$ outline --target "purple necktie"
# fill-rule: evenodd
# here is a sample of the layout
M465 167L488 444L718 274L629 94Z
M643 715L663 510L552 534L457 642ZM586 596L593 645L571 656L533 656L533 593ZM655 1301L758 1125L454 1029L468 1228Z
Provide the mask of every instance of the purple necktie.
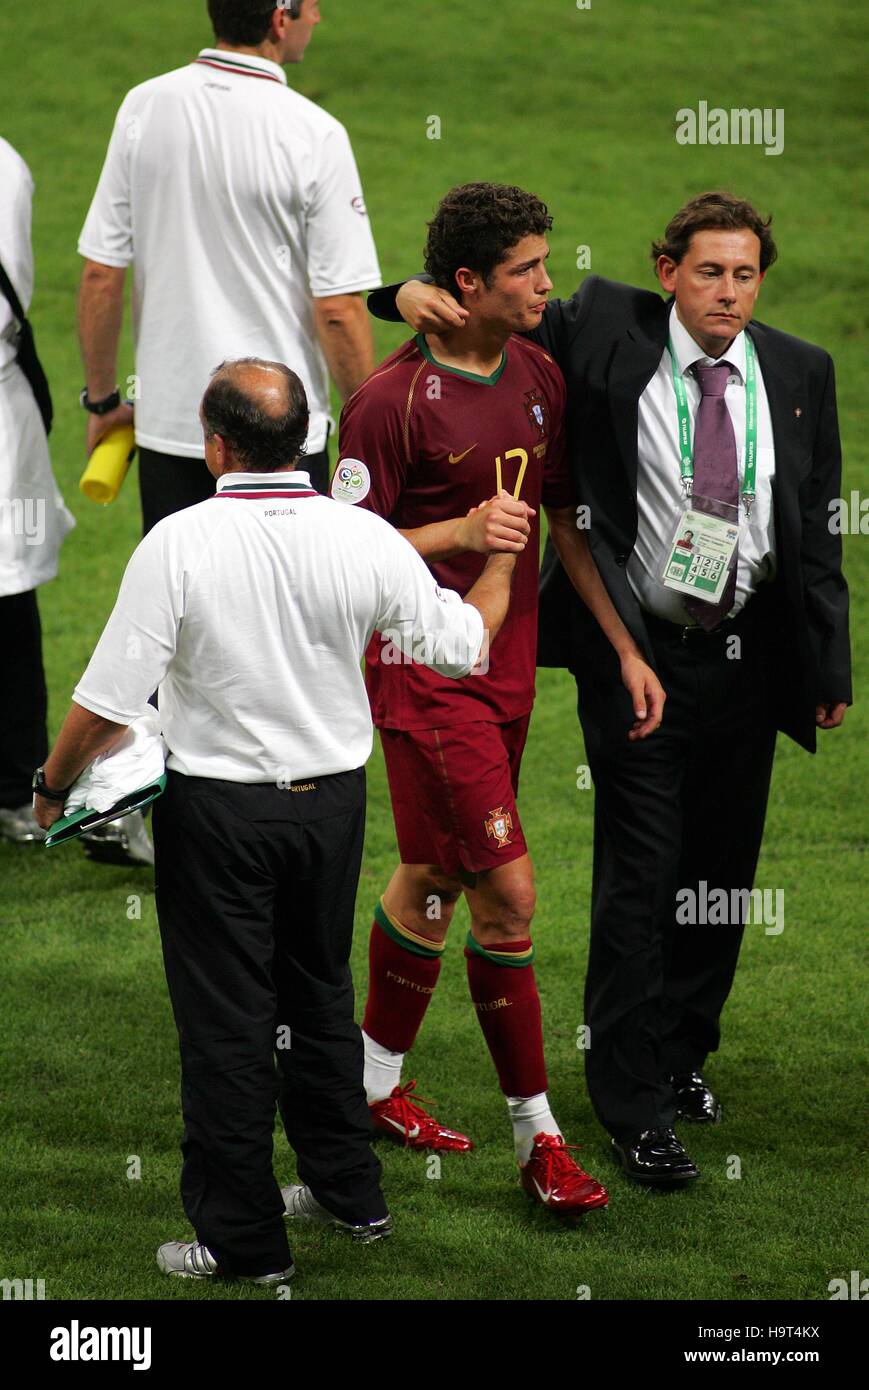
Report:
M717 512L711 508L714 514L730 517L738 514L739 492L736 443L732 420L725 399L725 392L732 365L723 359L710 367L694 363L693 370L701 391L701 398L695 419L694 432L694 469L693 492L695 497L725 503L738 509L735 514L723 507ZM685 606L690 615L707 631L714 629L727 615L735 602L736 582L736 568L735 563L720 600L716 605L691 597L685 597Z

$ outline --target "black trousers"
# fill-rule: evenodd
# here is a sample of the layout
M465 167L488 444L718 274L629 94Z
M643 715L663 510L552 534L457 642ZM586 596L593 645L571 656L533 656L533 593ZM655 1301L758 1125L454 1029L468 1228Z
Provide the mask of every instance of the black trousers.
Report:
M203 459L168 455L141 447L138 452L140 494L143 522L143 534L147 534L164 517L214 496L216 484ZM328 450L304 457L299 466L310 472L312 485L318 491L326 495L329 485L329 469Z
M31 782L34 770L45 762L48 755L47 719L47 694L42 655L41 625L35 589L23 593L0 597L0 631L6 656L4 676L0 684L0 808L15 809L30 803L32 796Z
M769 709L764 664L764 628L750 602L737 619L717 633L682 639L681 628L651 618L648 625L661 679L668 696L661 728L644 741L629 742L626 735L634 718L613 651L603 640L577 672L578 704L595 791L595 816L591 935L585 998L585 1021L591 1030L585 1068L589 1093L601 1123L620 1141L643 1129L672 1125L676 1111L668 1075L701 1068L720 1040L720 1016L734 977L745 922L738 912L726 925L677 925L678 890L713 890L751 889L761 845L776 737Z
M379 1183L381 1167L370 1146L371 1122L362 1083L363 1056L360 1030L354 1021L349 956L365 819L365 775L363 769L313 780L314 790L282 790L270 784L245 785L169 773L167 789L154 807L157 906L167 979L180 1041L183 1119L181 1192L185 1211L197 1234L229 1273L265 1273L286 1269L290 1262L279 1187L271 1167L276 1100L289 1142L297 1154L299 1175L329 1212L352 1221L374 1220L387 1214Z

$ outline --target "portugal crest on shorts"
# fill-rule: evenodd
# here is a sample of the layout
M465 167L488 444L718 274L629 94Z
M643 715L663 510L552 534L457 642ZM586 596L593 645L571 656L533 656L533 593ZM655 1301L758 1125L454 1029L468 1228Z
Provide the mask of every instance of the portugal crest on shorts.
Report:
M549 433L549 417L548 408L544 396L539 388L535 388L525 393L524 400L525 409L532 427L536 428L541 438L546 438Z
M499 849L513 843L509 838L509 833L513 828L512 816L502 805L489 813L489 818L484 822L488 837L497 839Z

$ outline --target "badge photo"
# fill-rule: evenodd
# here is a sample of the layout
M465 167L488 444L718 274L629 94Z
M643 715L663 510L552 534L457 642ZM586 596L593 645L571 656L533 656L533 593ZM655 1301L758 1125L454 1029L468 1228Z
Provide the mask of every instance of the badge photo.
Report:
M333 499L354 504L360 502L368 495L371 485L370 473L367 467L362 461L350 458L346 458L339 461L332 479L331 492Z
M665 587L714 604L720 601L731 569L735 565L739 531L738 508L722 503L695 499L694 505L681 512L671 538L661 578Z

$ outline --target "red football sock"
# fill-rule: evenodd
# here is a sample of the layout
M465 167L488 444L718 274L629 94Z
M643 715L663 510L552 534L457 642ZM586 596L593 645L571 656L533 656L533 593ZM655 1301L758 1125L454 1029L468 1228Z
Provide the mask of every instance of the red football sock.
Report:
M469 988L482 1031L497 1071L500 1085L505 1095L515 1097L535 1096L548 1090L543 1047L540 1003L533 968L530 962L531 940L499 944L490 954L469 936L470 945L465 949ZM496 952L499 956L526 955L530 959L521 965L503 964L493 958Z
M377 1043L391 1051L405 1053L413 1046L440 973L442 957L442 948L423 955L423 948L416 946L411 949L400 943L395 930L378 905L371 931L369 946L369 982L366 1006L362 1027L365 1033Z

